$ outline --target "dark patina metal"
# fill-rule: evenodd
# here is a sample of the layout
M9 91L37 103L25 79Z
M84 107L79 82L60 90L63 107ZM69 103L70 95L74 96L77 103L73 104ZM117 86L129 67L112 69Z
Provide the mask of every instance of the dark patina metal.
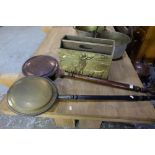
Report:
M39 56L35 56L29 59L23 64L22 71L25 76L33 75L43 77L48 77L53 79L54 81L55 77L58 67L58 63L56 59L50 56L44 55L37 55Z

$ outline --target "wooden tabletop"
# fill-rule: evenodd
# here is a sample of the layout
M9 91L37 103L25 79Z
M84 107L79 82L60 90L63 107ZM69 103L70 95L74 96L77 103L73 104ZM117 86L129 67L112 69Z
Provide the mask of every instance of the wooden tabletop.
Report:
M66 124L66 126L70 126L75 127L75 120L80 120L81 128L90 127L97 128L101 123L101 121L129 122L135 123L138 122L147 123L151 123L155 122L155 113L153 105L149 102L144 101L132 102L107 101L99 102L92 102L88 101L84 102L64 101L59 102L55 103L53 107L47 112L39 116L50 117L55 119L57 125ZM93 95L130 95L135 94L140 95L140 93L132 92L128 91L92 83L75 79L64 78L62 79L57 79L55 82L58 88L59 94L75 94L88 95L86 94ZM109 79L110 80L127 83L131 83L138 86L142 86L142 84L138 77L137 73L134 69L130 60L126 53L125 53L122 59L113 62L110 70ZM72 34L76 35L75 30L71 27L52 27L47 33L47 35L45 39L38 49L34 54L35 55L44 54L53 56L59 60L58 56L58 52L61 38L66 34ZM11 115L14 114L7 106L6 98L5 96L0 105L0 112Z

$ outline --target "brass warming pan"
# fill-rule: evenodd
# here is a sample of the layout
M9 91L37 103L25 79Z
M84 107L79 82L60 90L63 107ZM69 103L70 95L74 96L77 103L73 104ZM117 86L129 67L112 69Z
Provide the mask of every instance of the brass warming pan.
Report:
M8 104L11 110L20 114L33 115L38 115L46 111L52 106L54 102L57 97L57 90L55 86L52 82L45 78L39 77L30 76L23 78L14 83L10 88L7 94L7 98Z
M104 101L109 100L113 101L117 100L122 101L137 101L154 100L155 96L144 96L124 95L125 96L119 95L115 95L117 96L111 95L63 95L59 95L57 89L57 88L54 83L50 80L46 78L42 77L31 76L27 76L17 81L12 85L8 91L7 96L7 98L8 104L11 110L19 114L26 115L35 116L45 112L50 109L56 100L93 100L93 101L97 100Z

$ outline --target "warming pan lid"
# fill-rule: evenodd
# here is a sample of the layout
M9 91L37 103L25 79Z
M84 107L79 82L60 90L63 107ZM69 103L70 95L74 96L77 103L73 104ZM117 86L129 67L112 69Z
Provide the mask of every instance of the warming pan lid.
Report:
M52 57L51 56L43 55L40 55L32 57L29 59L23 64L22 71L25 76L33 75L38 76L46 77L54 75L58 68L58 61Z
M57 90L55 86L52 82L47 79L42 77L28 76L17 81L12 85L8 91L7 96L8 105L12 111L22 114L29 115L35 116L33 115L38 115L48 110L53 104L57 97Z

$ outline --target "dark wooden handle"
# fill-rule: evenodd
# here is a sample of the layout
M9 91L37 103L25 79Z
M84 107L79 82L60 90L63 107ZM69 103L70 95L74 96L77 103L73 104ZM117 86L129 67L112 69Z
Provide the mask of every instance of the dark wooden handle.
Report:
M146 101L155 100L155 96L144 96L128 95L61 95L57 98L59 99L68 100L104 100L102 101L106 100L113 101L117 100L122 101Z

